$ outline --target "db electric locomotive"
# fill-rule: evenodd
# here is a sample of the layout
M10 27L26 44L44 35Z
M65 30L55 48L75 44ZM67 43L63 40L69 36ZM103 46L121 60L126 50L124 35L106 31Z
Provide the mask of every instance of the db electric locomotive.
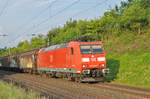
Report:
M0 66L2 69L17 70L21 70L25 72L30 72L34 73L45 74L50 77L57 77L68 78L66 79L82 82L100 81L109 73L109 69L106 69L106 58L103 45L102 46L102 42L83 42L71 41L71 42L63 44L54 45L46 47L39 49L37 49L21 53L10 56L1 57L0 60Z

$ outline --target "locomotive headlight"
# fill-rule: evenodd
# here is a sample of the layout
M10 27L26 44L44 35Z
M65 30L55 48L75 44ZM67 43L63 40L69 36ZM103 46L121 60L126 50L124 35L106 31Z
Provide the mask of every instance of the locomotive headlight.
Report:
M82 62L89 62L91 60L88 58L82 58Z
M87 67L87 65L82 65L83 68Z
M97 60L100 61L105 61L105 57L98 57Z
M104 64L100 64L100 66L104 67Z

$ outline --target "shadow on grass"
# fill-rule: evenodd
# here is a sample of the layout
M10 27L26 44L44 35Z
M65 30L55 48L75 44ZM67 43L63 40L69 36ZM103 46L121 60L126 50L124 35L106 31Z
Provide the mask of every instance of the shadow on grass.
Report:
M111 69L110 70L110 72L105 79L105 81L112 81L117 78L117 74L119 73L120 61L118 60L113 59L109 58L111 59L107 59L107 68Z

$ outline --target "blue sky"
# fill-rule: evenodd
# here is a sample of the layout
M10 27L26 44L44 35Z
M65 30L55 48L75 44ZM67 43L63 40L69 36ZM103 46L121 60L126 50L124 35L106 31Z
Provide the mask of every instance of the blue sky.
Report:
M25 40L29 40L32 36L30 35L33 33L38 35L39 34L46 34L48 30L49 30L56 27L61 26L68 20L71 18L74 19L88 19L86 20L94 19L98 18L103 15L103 13L111 8L114 8L115 5L119 5L122 0L0 0L0 34L6 34L9 36L5 37L0 37L0 48L7 46L7 47L11 46L11 47L15 46L20 42Z

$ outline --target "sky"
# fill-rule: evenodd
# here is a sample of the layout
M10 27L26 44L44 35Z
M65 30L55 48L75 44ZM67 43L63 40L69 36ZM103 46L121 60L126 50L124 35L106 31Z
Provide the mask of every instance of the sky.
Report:
M6 34L7 36L4 37L0 36L0 48L17 46L18 43L26 40L30 40L33 36L32 34L42 34L46 35L48 31L52 29L63 25L67 21L71 19L80 20L78 19L87 20L96 19L101 17L104 13L112 8L116 5L120 5L120 2L124 0L0 0L0 35Z

